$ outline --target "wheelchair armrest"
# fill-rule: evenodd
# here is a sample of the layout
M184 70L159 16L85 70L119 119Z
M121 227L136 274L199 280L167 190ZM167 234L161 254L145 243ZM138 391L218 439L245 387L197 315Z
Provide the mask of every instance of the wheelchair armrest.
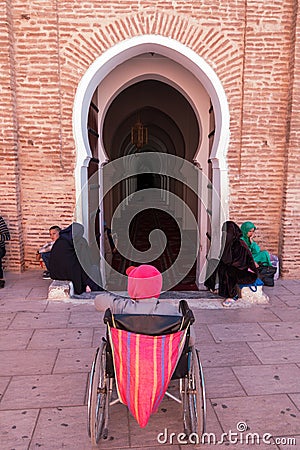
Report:
M190 322L190 324L193 324L195 322L195 318L193 313L188 304L186 300L180 300L179 305L179 309L186 320Z

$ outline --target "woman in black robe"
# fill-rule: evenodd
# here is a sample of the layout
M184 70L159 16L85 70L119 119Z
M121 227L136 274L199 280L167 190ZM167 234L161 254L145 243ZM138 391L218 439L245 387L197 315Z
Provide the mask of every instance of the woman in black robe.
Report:
M232 221L226 221L222 227L222 248L218 266L212 275L206 280L205 284L210 290L214 288L214 284L217 276L219 281L219 287L218 291L219 295L227 299L223 302L223 306L231 306L238 298L237 284L252 284L257 278L258 274L256 266L251 253L247 245L241 238L242 236L242 232L236 223Z
M83 235L84 229L81 224L74 222L73 224L60 231L60 235L53 245L50 258L50 275L52 279L73 281L74 289L74 293L78 295L89 290L94 291L99 291L103 289L100 286L100 272L96 282L90 278L90 274L95 272L94 268L97 267L99 268L99 264L93 264L91 257L91 252L87 242Z

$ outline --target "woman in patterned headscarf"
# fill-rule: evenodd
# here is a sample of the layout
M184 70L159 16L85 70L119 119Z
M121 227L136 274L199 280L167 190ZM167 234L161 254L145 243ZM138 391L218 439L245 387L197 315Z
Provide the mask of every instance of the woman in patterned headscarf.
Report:
M242 234L242 238L246 243L250 250L252 254L253 258L257 265L272 266L269 252L265 250L262 251L259 246L254 240L253 238L256 228L256 226L252 222L248 221L242 224L241 227Z

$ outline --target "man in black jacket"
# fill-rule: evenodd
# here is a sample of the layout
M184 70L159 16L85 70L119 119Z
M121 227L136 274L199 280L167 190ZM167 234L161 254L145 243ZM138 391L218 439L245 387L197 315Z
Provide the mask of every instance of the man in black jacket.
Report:
M0 288L4 288L5 284L4 277L3 273L2 260L6 253L6 250L5 245L6 241L10 240L10 234L7 226L3 218L0 215Z
M77 296L84 292L97 291L102 290L101 284L101 280L98 261L93 261L92 253L85 238L83 237L84 229L81 224L75 222L60 232L58 238L54 243L51 252L49 265L51 278L57 280L67 280L73 282L74 292ZM91 278L93 274L96 281Z

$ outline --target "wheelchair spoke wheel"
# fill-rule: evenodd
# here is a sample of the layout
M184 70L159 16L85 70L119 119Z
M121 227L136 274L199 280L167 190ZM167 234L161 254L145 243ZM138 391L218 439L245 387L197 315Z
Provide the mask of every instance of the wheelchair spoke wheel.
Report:
M190 433L197 433L200 440L202 435L205 431L206 413L206 406L204 382L203 372L197 350L193 346L190 355L189 369L188 373L187 388L187 404L188 410L189 424L188 428Z
M88 403L88 413L89 433L92 445L97 445L99 441L100 437L105 438L107 437L107 428L108 400L107 385L108 381L106 375L106 342L102 342L100 347L97 350L93 364L90 377L90 381Z

